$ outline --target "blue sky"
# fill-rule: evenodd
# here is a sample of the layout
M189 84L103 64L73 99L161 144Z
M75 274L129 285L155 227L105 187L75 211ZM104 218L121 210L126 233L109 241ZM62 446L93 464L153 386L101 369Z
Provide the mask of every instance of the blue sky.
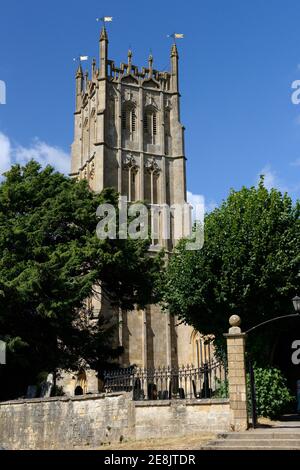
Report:
M300 196L300 107L291 103L291 83L300 78L300 4L298 0L207 0L150 2L114 0L114 2L90 0L87 4L77 0L11 1L1 4L0 19L0 80L5 81L7 88L7 105L0 105L0 171L13 160L24 161L31 156L46 162L57 163L58 168L66 168L73 134L74 88L75 65L72 59L79 54L98 57L99 24L95 20L97 16L110 15L115 19L109 26L109 56L117 62L126 60L128 46L132 47L135 63L140 66L145 65L151 48L157 69L169 68L170 41L165 36L173 31L185 33L185 39L178 43L180 57L181 119L186 128L186 146L188 190L194 194L204 195L208 208L220 203L227 196L229 189L255 184L260 173L265 173L267 184L289 192L295 198Z

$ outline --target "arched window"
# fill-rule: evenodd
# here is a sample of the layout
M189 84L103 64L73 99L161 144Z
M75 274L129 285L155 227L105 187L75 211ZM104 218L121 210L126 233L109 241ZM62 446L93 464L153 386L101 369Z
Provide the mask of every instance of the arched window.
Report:
M136 115L135 106L131 103L126 103L123 108L122 111L122 129L125 133L127 139L134 140L134 136L136 131Z
M156 142L157 130L157 115L156 111L152 106L151 108L150 106L145 109L144 114L143 122L145 138L147 144L148 143L155 144Z

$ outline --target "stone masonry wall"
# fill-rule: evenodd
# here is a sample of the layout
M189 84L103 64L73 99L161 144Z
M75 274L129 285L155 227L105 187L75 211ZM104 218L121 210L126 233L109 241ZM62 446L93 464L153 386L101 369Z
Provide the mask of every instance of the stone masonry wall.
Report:
M224 399L216 400L204 399L202 400L182 400L164 401L136 402L136 429L136 439L141 440L151 438L178 437L192 435L203 432L221 432L230 431L231 413L228 400Z
M81 397L65 397L45 399L22 400L0 403L0 447L7 449L57 449L100 448L102 444L112 442L117 444L123 440L136 440L159 437L177 437L195 434L202 432L221 432L230 430L231 413L228 400L194 400L138 402L132 401L131 394L124 393L107 395L89 395Z
M46 399L21 400L10 402L0 403L0 446L9 449L72 449L78 447L100 447L102 443L113 442L120 442L123 438L128 439L134 435L134 403L126 393L122 395L105 397L100 395L68 398L63 397Z

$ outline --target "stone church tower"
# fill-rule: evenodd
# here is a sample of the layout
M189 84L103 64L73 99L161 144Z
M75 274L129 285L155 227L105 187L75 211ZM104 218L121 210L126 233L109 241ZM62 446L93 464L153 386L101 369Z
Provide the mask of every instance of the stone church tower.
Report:
M186 203L186 177L184 147L184 129L180 121L178 73L178 52L175 43L171 49L171 72L155 70L152 54L148 57L148 65L140 70L132 63L132 51L128 51L127 62L117 67L108 56L108 40L107 31L103 27L100 37L100 45L99 70L93 60L91 77L79 67L76 74L76 100L74 141L72 147L72 177L87 179L91 189L98 192L107 187L113 187L130 202L144 201L158 210L159 218L165 217L159 210L165 205L182 204ZM125 348L121 363L124 367L135 364L142 367L175 366L190 363L196 364L193 332L191 328L179 323L177 319L161 311L159 307L152 305L141 311L125 312L113 311L109 304L99 293L99 297L92 300L91 304L96 314L115 315L119 322L119 343ZM157 251L163 246L170 254L174 245L174 227L171 222L171 240L164 240L158 235L152 242L151 251Z

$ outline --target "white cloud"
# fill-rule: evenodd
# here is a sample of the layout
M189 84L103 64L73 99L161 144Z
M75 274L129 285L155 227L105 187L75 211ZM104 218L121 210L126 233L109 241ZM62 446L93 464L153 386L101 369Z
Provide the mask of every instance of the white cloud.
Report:
M260 176L260 175L264 175L264 185L266 189L270 190L274 188L282 192L283 193L292 191L292 189L288 187L282 179L277 175L276 171L273 170L270 165L266 165L259 173L257 177L257 183L259 182Z
M205 212L209 212L213 210L217 207L217 204L213 201L206 203L204 195L196 194L191 193L193 192L187 191L187 199L188 203L192 205L193 209L192 212L192 217L193 221L198 220L196 221L204 222L204 218Z
M190 205L191 203L192 209L192 220L194 221L196 220L201 222L204 223L205 205L205 199L203 195L200 195L194 194L188 190L187 195L187 200Z
M21 164L25 164L32 159L40 162L43 167L49 164L59 171L63 173L68 173L70 168L70 158L68 154L58 147L51 146L44 142L36 138L33 142L32 146L27 148L22 146L17 146L15 150L15 158L17 162Z
M7 136L0 132L0 175L11 167L11 144L9 139Z
M0 132L0 172L1 174L9 169L12 164L18 163L23 165L32 159L36 160L44 167L49 164L62 173L68 174L70 165L70 156L65 151L58 147L52 146L37 138L35 138L30 146L26 147L19 145L12 145L12 144L8 136Z
M260 176L260 175L264 175L264 185L268 190L278 187L278 179L277 175L275 171L271 169L270 165L268 165L264 167L259 174L257 179L259 182Z

